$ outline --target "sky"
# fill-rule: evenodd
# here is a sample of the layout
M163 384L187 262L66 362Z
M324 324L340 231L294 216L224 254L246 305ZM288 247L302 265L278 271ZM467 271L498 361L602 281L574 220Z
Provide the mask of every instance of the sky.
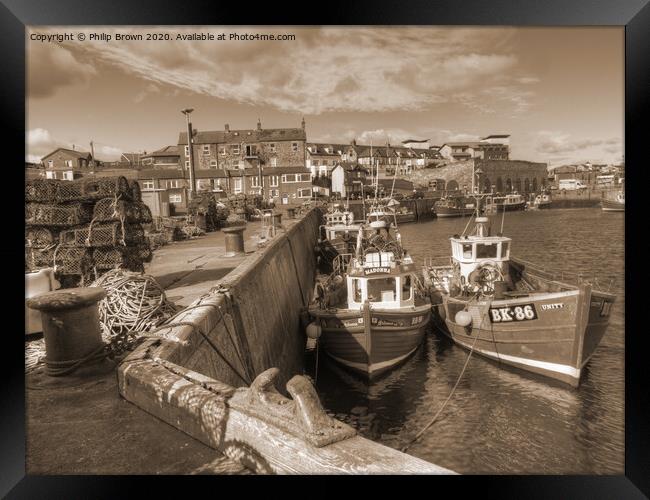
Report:
M152 151L177 142L178 133L187 127L180 110L191 106L193 128L200 130L244 129L255 128L258 118L264 128L299 127L304 116L308 142L397 144L406 139L429 139L432 144L475 139L491 134L510 134L511 159L547 162L551 166L580 162L617 163L623 159L624 111L624 32L622 27L537 28L521 27L244 27L36 27L27 29L26 161L36 161L59 146L89 151L92 139L98 160L116 160L122 152ZM229 40L231 34L294 35L294 40ZM215 40L177 40L177 35L214 34ZM72 40L43 40L44 36L69 34ZM142 35L144 40L117 40L117 35ZM146 40L147 34L172 40Z

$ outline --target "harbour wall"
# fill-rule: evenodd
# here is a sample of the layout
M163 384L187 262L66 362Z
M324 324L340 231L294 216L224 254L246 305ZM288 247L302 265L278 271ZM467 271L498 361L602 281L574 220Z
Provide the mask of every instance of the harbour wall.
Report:
M551 195L552 199L552 208L589 208L599 206L603 195L608 191L605 189L593 189L571 190L561 190L553 190Z
M389 473L454 474L449 470L392 449L359 436L355 430L326 414L311 383L302 375L305 344L304 323L300 317L309 301L316 271L314 250L322 214L314 208L299 221L290 221L286 232L281 231L263 248L251 254L208 293L198 299L175 318L168 331L159 332L164 338L146 339L118 368L119 391L123 397L151 414L232 458L258 473L304 474L315 473Z

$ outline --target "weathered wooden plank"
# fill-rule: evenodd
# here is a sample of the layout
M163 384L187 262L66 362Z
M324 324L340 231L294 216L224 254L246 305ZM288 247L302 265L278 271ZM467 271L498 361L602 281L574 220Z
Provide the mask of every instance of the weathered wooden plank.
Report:
M209 383L208 378L179 367L176 374L160 363L141 359L121 364L118 371L120 391L123 397L164 421L223 453L259 473L306 474L454 474L451 471L357 436L319 448L269 423L253 417L237 409L238 404L231 400L243 397L245 389L235 389L230 393L226 385L216 382L219 390L211 391L191 380L194 376L198 382Z

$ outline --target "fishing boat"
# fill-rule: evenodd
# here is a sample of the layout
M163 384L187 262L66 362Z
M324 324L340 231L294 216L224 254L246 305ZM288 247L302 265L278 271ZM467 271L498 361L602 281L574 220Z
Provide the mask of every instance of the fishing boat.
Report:
M546 209L551 208L552 204L552 200L550 194L546 193L541 193L536 196L533 203L533 207L537 209Z
M590 282L581 280L576 284L569 284L523 260L511 258L511 239L500 234L496 236L490 235L489 218L476 216L474 231L470 235L450 237L452 254L451 265L424 266L424 281L431 293L434 311L434 319L441 331L459 345L496 361L561 381L577 387L584 369L606 331L615 295L593 288Z
M328 276L319 276L314 291L314 299L309 308L309 314L314 319L310 327L318 330L319 342L326 354L342 365L371 380L407 359L421 343L431 316L431 304L418 279L414 262L402 246L399 232L392 233L392 226L377 212L358 234L354 254L336 256L333 273Z
M470 216L475 212L476 208L474 201L469 202L468 200L461 197L444 197L435 202L432 211L437 217L449 217Z
M485 212L490 213L508 211L515 211L524 210L526 207L526 199L520 194L514 193L501 196L487 196L485 202Z
M602 210L611 212L616 211L625 211L625 195L623 190L620 190L613 193L607 193L603 195L601 202Z

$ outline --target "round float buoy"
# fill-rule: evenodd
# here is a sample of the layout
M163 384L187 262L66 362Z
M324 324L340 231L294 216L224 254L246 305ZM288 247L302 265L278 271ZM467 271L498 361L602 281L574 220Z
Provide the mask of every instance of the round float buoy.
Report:
M462 311L457 312L455 316L455 322L459 325L464 327L469 326L472 322L472 315L467 311L462 310Z
M306 329L306 333L309 338L313 339L317 339L321 336L322 330L322 328L319 323L315 322L311 322L307 327Z

